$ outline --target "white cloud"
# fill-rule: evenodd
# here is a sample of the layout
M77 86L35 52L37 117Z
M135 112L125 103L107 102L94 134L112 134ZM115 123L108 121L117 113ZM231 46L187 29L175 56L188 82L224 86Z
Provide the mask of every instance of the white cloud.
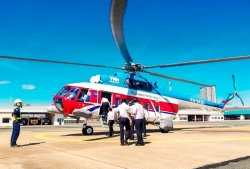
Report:
M8 84L12 82L8 81L0 81L0 85L4 84Z
M22 84L22 89L25 90L32 90L36 88L34 85L28 84L26 85L25 83L23 86Z

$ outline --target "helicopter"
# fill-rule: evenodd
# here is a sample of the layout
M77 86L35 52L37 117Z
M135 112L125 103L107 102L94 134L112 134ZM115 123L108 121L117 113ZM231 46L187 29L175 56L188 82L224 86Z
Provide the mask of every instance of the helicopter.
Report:
M153 76L175 80L195 85L209 87L210 85L170 76L148 71L148 69L157 68L164 68L191 65L230 61L248 59L250 59L250 56L241 56L206 60L202 60L169 64L165 64L149 66L144 66L139 63L135 63L130 55L126 45L123 30L123 19L126 7L127 7L127 0L112 0L110 11L110 20L113 37L116 44L122 56L126 63L120 67L80 63L66 62L50 60L45 60L29 58L24 58L8 56L0 56L0 58L5 59L20 60L58 64L74 65L79 66L87 66L103 68L110 68L125 71L123 72L118 72L111 75L99 74L91 77L90 82L86 82L67 84L53 97L53 104L46 109L50 113L56 113L68 116L72 115L77 118L83 117L85 120L83 125L82 132L85 135L90 135L94 132L93 127L87 125L87 121L90 119L99 119L102 96L106 98L110 101L112 108L116 108L124 97L129 102L136 96L144 108L146 122L149 124L157 125L161 132L165 133L173 129L173 119L178 112L180 105L184 106L201 107L215 109L219 111L224 108L225 105L236 96L240 99L243 105L245 104L236 90L235 80L234 75L232 75L235 92L229 94L221 103L217 103L210 101L164 90L159 87L156 83L146 78L141 74L146 73ZM80 99L83 94L85 95L84 99Z

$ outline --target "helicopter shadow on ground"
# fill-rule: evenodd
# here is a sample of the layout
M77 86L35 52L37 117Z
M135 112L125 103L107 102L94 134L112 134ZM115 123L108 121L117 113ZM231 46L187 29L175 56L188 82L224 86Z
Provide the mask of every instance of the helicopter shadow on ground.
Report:
M105 136L97 138L90 139L84 140L87 141L94 141L107 139L111 138L120 137L120 132L118 131L114 131L114 135L110 137L106 135L109 133L107 132L96 132L91 135L98 135L102 136L100 135L105 135ZM74 134L61 135L62 137L73 136L83 136L81 137L92 136L90 135L84 135L81 133L78 133ZM145 142L145 144L148 144L152 142L150 142ZM144 140L148 139L144 137ZM156 131L159 132L159 131L160 130ZM151 135L146 135L149 136ZM135 139L135 141L134 144L136 141Z
M173 132L182 130L189 131L198 131L196 129L212 128L228 128L228 126L214 126L210 127L192 127L188 128L190 127L180 128L175 128L171 131L165 133L175 133ZM158 129L147 129L146 132L149 133L158 133L161 131Z
M20 145L20 147L24 147L29 146L38 145L43 143L47 143L45 142L39 142L35 143L31 143Z
M63 137L74 136L89 137L87 136L98 135L100 136L105 135L102 137L96 138L84 140L87 141L92 141L103 140L116 137L120 137L120 131L114 131L114 135L110 137L107 136L108 132L109 131L105 132L101 131L103 132L95 132L91 135L84 135L81 133L70 134L64 135L60 135ZM197 129L212 128L226 128L229 126L214 126L210 127L198 127L182 128L177 128L173 130L166 133L161 133L164 134L170 134L175 133L175 131L183 130L188 131L193 131L197 132L196 128ZM147 129L147 133L160 133L160 130L158 129ZM149 136L151 135L147 134L147 137L146 137L144 137L144 140L147 140L148 135ZM132 142L128 143L134 144L136 141L135 139L135 141L131 143ZM145 144L149 144L151 142L145 142ZM136 132L135 133L136 135Z

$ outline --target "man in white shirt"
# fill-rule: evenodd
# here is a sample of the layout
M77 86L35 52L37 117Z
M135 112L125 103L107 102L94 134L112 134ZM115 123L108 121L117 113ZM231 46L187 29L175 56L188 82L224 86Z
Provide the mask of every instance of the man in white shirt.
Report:
M136 146L143 146L145 145L143 139L142 135L143 129L143 119L145 116L144 109L142 105L140 104L139 103L138 99L136 98L133 99L134 104L133 106L135 107L132 113L131 111L131 114L133 114L135 118L135 122L137 137L137 141Z
M119 119L120 135L120 140L121 146L128 145L128 141L127 141L130 137L130 120L131 122L130 113L130 109L126 102L126 99L122 99L122 103L117 107L116 113L119 114ZM124 125L126 129L125 141L124 138Z
M107 116L107 120L109 128L109 132L108 137L111 137L113 134L114 133L113 126L115 118L115 116L114 112L113 112L111 107L109 107L108 110L109 111Z
M100 113L99 114L104 116L105 120L107 118L108 108L110 107L110 103L108 99L104 97L103 96L101 102Z
M134 133L135 123L135 119L134 114L131 114L131 127L130 125L131 129L130 132L131 136L130 139L133 140L134 140ZM134 105L133 100L129 102L130 110L132 112L136 111L135 110L135 106L132 105Z

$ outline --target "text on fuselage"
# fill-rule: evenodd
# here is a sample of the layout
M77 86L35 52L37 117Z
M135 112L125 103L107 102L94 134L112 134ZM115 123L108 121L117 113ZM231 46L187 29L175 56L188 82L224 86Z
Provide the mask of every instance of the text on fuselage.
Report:
M199 104L204 105L204 101L202 100L191 98L190 99L191 102Z
M119 78L113 77L110 76L110 82L113 83L119 83Z

